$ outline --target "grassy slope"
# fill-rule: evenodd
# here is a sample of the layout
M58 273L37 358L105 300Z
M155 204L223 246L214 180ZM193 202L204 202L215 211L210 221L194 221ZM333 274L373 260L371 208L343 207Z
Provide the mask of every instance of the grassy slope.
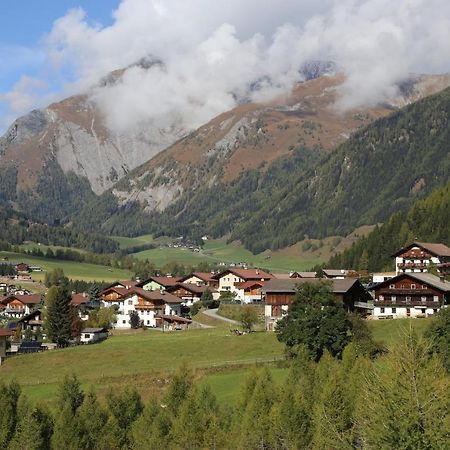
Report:
M237 242L227 244L225 239L218 239L206 241L203 251L199 252L194 252L185 248L169 248L165 247L143 251L135 254L135 256L141 259L149 259L158 267L172 261L188 265L195 265L203 261L214 263L236 263L245 262L250 265L267 268L276 271L305 270L320 262L321 258L311 255L307 257L296 251L291 253L285 251L282 253L266 251L257 255L254 255Z
M236 366L237 363L251 364L259 360L283 355L283 347L276 339L275 334L260 332L242 336L229 335L229 325L222 323L220 327L214 329L192 330L187 332L163 333L156 331L117 333L101 344L71 348L32 355L23 355L9 359L0 369L0 376L3 381L15 379L21 384L25 393L33 400L47 400L55 396L59 380L67 373L76 373L84 387L94 386L101 396L110 388L119 388L128 385L134 385L146 400L150 394L157 394L164 390L171 373L184 361L195 370L197 379L211 386L221 402L231 403L237 399L249 372L248 367ZM403 329L411 324L421 334L429 324L431 319L411 319L413 320L375 321L369 323L376 339L392 346L400 336ZM287 375L287 370L273 366L271 370L275 380L281 383ZM203 321L201 314L195 318L214 326L216 320L207 318Z
M50 394L56 392L58 383L65 374L75 373L85 386L93 385L101 391L109 387L131 384L135 384L145 398L150 394L159 380L168 375L184 361L193 369L202 369L213 366L235 365L239 363L250 364L260 359L276 357L283 354L283 347L276 339L274 334L258 333L242 336L229 335L228 328L192 330L187 332L163 333L156 331L140 331L128 334L118 334L97 345L82 346L30 355L23 355L12 358L0 369L0 374L3 381L15 379L22 385L25 392L36 399L44 399Z
M61 260L30 256L18 253L6 252L0 252L0 258L7 258L11 261L18 262L24 262L33 265L39 265L45 271L41 272L36 272L32 273L32 278L39 281L43 280L46 271L50 271L56 268L61 267L68 278L75 279L80 279L88 281L113 281L119 279L126 279L131 277L132 273L126 270L116 269L105 266Z

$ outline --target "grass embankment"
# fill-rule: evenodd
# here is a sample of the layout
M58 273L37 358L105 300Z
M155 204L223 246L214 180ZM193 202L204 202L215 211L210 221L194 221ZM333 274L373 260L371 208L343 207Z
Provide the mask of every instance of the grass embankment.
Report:
M91 281L114 281L120 279L128 279L132 276L131 272L127 270L117 269L106 266L54 259L42 257L31 256L19 253L7 252L1 251L0 258L6 258L10 261L19 262L24 262L31 265L41 266L44 272L33 272L31 275L34 280L41 281L45 278L45 273L53 270L56 268L62 268L67 277L73 279Z

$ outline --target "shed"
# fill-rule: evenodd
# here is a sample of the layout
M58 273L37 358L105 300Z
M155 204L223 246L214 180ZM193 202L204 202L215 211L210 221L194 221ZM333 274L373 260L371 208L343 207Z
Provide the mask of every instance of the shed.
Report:
M82 330L80 337L80 342L85 344L99 342L108 338L108 330L105 328L86 328Z

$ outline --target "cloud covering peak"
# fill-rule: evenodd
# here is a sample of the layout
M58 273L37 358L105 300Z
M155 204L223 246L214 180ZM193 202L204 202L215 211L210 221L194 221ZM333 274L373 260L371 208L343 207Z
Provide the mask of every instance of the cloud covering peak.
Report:
M58 19L44 41L44 49L49 66L66 79L63 95L90 89L92 99L100 106L112 128L122 130L148 123L164 128L177 124L189 129L194 128L244 100L262 101L290 91L301 78L300 67L309 60L334 60L346 75L337 107L350 108L382 101L396 92L396 86L412 72L444 73L450 69L450 3L446 0L318 0L232 0L212 2L204 0L123 0L113 14L114 22L108 27L90 23L83 10L75 9ZM110 71L129 66L146 55L152 55L164 62L145 69L137 66L128 69L118 83L98 87L98 80ZM27 80L26 87L27 102L22 104L30 105L30 87L43 85ZM20 105L20 85L14 91L15 105ZM35 104L45 97L38 91ZM22 112L18 106L14 112Z

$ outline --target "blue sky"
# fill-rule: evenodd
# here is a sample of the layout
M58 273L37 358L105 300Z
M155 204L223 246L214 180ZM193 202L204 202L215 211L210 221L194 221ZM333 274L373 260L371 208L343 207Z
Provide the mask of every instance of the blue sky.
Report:
M45 34L50 32L55 20L65 15L68 10L80 7L86 11L90 24L99 23L105 26L112 24L112 12L119 5L120 0L85 0L81 1L65 0L0 0L0 95L9 92L22 76L41 77L49 83L48 90L57 90L59 80L51 76L43 65L45 61L45 55L40 44ZM0 100L0 116L5 113L7 106Z

